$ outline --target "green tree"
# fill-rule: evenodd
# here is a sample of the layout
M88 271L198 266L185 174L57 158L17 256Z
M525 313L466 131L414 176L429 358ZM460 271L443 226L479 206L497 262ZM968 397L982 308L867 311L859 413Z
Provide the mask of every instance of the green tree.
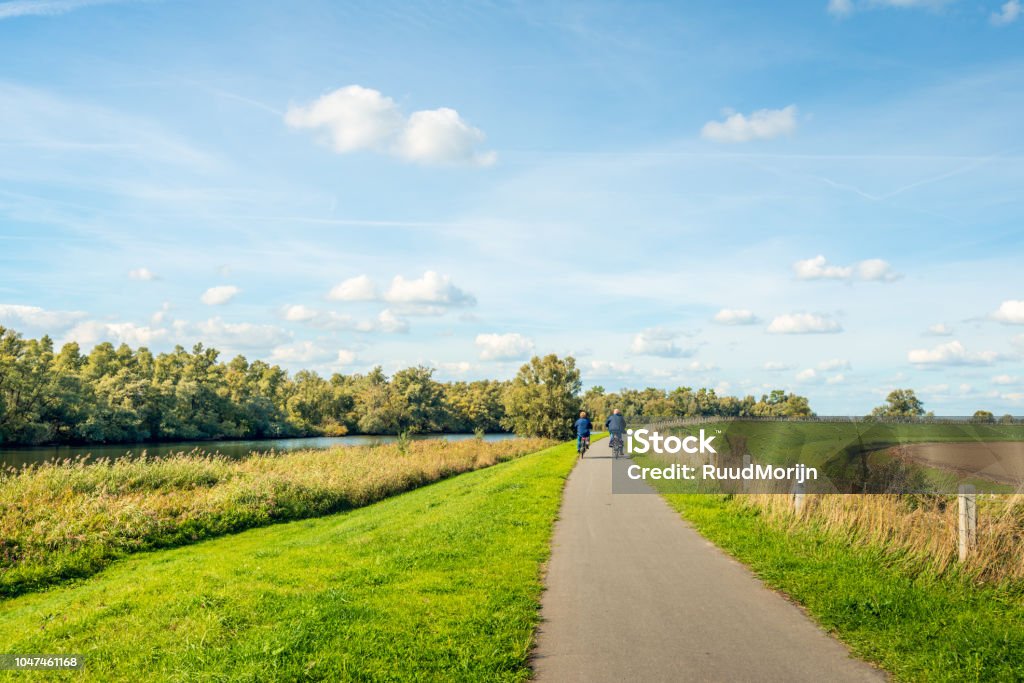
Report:
M989 423L993 423L996 421L993 413L989 411L985 410L977 410L973 415L973 420L976 422Z
M890 392L886 399L886 403L873 409L871 415L881 417L919 417L925 414L923 404L916 396L915 392L911 389L897 389Z
M522 366L504 394L505 417L502 424L519 435L540 436L552 438L569 438L572 434L572 425L580 408L579 395L581 388L580 374L573 357L560 358L556 355L536 356Z

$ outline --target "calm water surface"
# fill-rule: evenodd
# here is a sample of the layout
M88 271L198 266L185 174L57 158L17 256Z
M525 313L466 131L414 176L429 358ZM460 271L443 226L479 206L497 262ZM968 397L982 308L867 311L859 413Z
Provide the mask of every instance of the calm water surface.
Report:
M351 435L339 437L322 437L249 440L198 441L105 445L71 446L53 446L0 449L0 466L22 466L90 454L92 459L103 458L113 459L136 456L145 451L148 456L163 456L174 453L187 452L197 449L211 453L218 453L231 457L244 457L252 452L283 451L306 449L323 449L341 446L356 446L395 442L396 436ZM432 434L414 436L414 440L431 440L444 439L455 441L474 438L474 434ZM485 435L484 441L498 441L516 438L513 434L496 433Z

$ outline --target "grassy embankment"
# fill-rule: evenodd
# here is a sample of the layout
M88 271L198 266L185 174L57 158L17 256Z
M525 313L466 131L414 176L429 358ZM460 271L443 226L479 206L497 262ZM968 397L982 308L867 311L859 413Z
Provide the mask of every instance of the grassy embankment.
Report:
M538 618L541 575L565 479L577 459L573 444L564 444L516 460L466 474L342 514L255 529L190 546L129 557L85 581L7 600L0 615L0 652L59 652L85 655L85 670L55 675L68 680L523 680L530 676L527 659Z
M955 496L843 495L808 495L801 515L793 514L790 496L775 494L672 493L687 488L677 482L654 482L669 502L706 537L751 567L767 584L788 594L862 657L877 663L904 680L1018 680L1024 677L1024 553L1024 503L1021 496L999 495L982 497L979 506L979 547L966 564L957 563ZM804 457L826 454L833 425L810 425L805 434L772 441L769 433L745 434L745 438L761 438L760 448L798 448ZM893 425L888 435L896 441L973 440L975 436L960 430L904 430L917 425ZM641 463L657 464L654 460L638 458Z
M236 460L196 452L166 458L87 462L80 460L0 472L0 597L8 597L68 579L89 576L117 558L136 551L177 546L270 523L320 516L358 507L451 475L485 467L539 450L552 442L538 439L522 439L489 443L477 441L414 441L410 443L258 455Z

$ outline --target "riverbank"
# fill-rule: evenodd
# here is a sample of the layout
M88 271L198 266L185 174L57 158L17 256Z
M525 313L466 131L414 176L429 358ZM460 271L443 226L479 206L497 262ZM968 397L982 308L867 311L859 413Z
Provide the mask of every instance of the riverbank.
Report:
M6 600L0 622L0 640L10 652L76 652L85 656L83 670L67 672L62 679L79 681L250 680L473 680L520 681L530 678L528 657L538 619L542 564L548 559L550 538L566 477L576 461L575 443L568 443L341 514L257 529L183 548L130 557L82 583ZM0 679L20 680L18 672L0 672Z
M270 523L320 516L363 505L456 474L488 466L537 451L552 442L540 439L519 439L487 443L476 439L458 442L417 441L329 450L257 455L239 460L219 456L182 454L160 459L143 458L113 461L52 463L19 471L0 471L0 596L12 596L68 579L92 575L120 556L144 550L182 545Z

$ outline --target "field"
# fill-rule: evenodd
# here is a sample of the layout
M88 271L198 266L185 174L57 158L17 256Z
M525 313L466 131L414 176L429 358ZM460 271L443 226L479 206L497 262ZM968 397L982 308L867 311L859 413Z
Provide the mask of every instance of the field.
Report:
M487 443L476 440L456 442L428 441L281 454L257 454L239 461L198 452L163 458L88 462L80 460L0 472L0 597L16 595L64 580L92 575L115 559L137 551L176 546L277 522L320 516L360 506L456 474L488 466L536 451L552 443L542 439L518 439Z
M73 652L86 657L85 671L65 673L65 680L524 680L530 676L527 660L538 615L542 563L548 558L550 537L565 479L576 460L574 444L566 444L485 469L461 475L349 512L256 529L186 547L130 556L77 585L63 586L5 601L0 619L0 652Z

